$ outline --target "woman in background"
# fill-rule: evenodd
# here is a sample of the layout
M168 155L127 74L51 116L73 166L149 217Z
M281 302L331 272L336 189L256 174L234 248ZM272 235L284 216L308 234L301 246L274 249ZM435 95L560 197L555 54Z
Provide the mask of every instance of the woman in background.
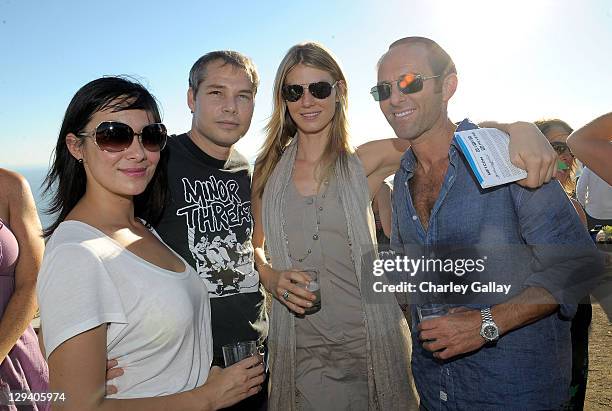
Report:
M559 119L545 119L536 121L535 124L549 141L557 154L557 168L555 172L555 178L559 181L566 192L571 198L575 198L576 182L576 177L578 169L578 165L566 142L568 136L572 133L573 129L564 121Z
M584 406L588 374L588 351L589 329L592 318L592 309L590 297L587 296L581 300L576 313L571 323L572 355L572 377L570 385L570 398L568 404L569 410L582 410ZM566 140L573 130L567 123L559 119L537 120L535 123L549 141L557 153L558 159L555 177L561 184L585 227L587 227L587 218L582 206L576 199L576 177L577 163L574 156L567 145Z
M568 196L578 215L585 226L587 225L587 218L583 208L580 203L576 200L576 177L578 170L578 164L568 146L566 140L573 130L567 123L559 119L546 119L535 121L536 125L548 140L557 154L557 168L554 176L559 182Z
M8 403L8 391L17 391L42 393L48 391L48 372L47 365L40 350L37 337L30 323L36 313L37 305L35 290L37 277L42 259L44 248L41 225L30 188L24 177L11 171L0 168L0 396L3 400L0 405ZM48 410L49 403L39 402L31 405L33 410ZM8 410L17 410L16 406L8 406Z

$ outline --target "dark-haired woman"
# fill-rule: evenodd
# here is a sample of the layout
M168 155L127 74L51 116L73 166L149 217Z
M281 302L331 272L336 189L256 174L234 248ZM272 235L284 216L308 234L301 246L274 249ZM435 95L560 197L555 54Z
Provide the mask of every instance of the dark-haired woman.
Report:
M209 368L212 356L209 301L207 291L195 272L182 258L168 248L150 227L159 215L165 192L165 170L160 159L167 137L155 100L141 85L123 78L105 77L88 83L76 93L67 110L56 147L55 160L46 181L48 191L57 184L51 210L58 213L58 218L45 233L48 240L38 285L43 337L50 370L50 391L64 394L66 400L53 402L54 409L71 410L146 410L171 409L204 410L223 408L259 391L263 378L263 368L258 357L252 357L225 369ZM116 358L126 373L113 383L119 388L119 394L105 395L106 358Z
M41 237L41 226L30 188L24 177L9 170L0 169L0 409L17 410L14 405L9 406L9 391L29 393L48 391L48 372L47 365L39 347L37 337L30 323L37 309L35 289L36 280L44 249L44 243ZM42 401L31 405L33 410L46 410L49 406Z

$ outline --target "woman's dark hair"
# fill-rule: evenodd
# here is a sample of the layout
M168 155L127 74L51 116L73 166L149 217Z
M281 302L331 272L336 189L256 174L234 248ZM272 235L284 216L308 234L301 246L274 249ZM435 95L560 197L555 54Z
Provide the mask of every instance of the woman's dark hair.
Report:
M69 104L64 117L55 149L51 167L43 184L45 194L51 196L47 212L57 216L54 222L44 230L43 236L49 238L86 192L86 176L84 168L70 153L66 144L66 136L71 133L78 137L96 113L105 110L116 112L127 110L144 110L150 114L154 122L161 122L161 117L156 100L143 85L131 79L111 76L97 79L90 82L77 91ZM135 216L140 217L150 224L156 224L161 217L167 194L167 174L166 151L163 150L153 178L144 192L134 198Z

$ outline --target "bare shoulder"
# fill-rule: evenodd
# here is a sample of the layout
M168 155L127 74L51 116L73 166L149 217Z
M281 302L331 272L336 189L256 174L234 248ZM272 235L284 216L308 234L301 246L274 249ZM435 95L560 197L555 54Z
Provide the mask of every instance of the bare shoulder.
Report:
M32 196L31 188L27 180L19 173L9 170L0 168L0 192L3 193L4 201L22 201Z
M21 191L26 190L30 190L29 184L25 178L20 174L16 172L2 168L0 168L0 187L7 190Z

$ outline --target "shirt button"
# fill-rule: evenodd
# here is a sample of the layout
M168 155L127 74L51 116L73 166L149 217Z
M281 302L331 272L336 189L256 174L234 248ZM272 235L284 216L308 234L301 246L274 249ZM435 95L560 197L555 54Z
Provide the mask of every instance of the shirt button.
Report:
M317 234L314 234L312 238L314 239L312 240L318 240L318 238L319 238Z
M418 216L417 215L413 215L412 218L415 222L418 218Z

